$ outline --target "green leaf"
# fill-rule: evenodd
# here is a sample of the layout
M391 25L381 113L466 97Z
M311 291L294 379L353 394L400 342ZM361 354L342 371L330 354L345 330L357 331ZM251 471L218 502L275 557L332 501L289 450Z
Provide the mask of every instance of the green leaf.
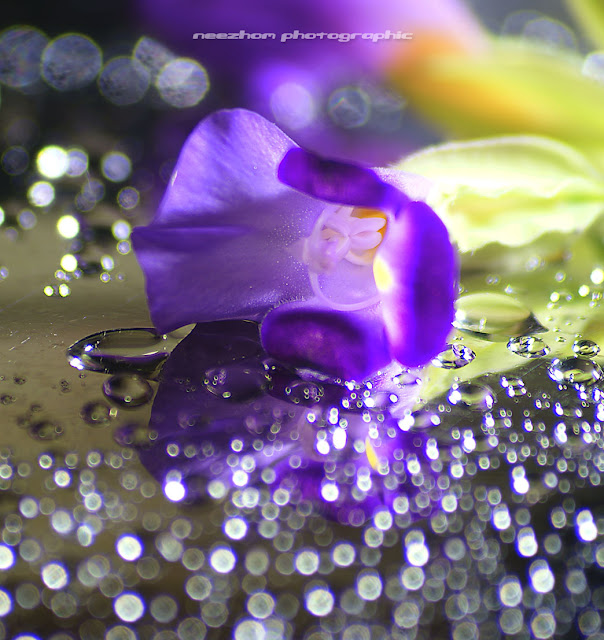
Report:
M604 48L604 3L600 0L566 0L567 6L583 30L597 47Z
M453 237L462 251L470 251L494 241L510 246L519 246L530 242L545 232L552 231L570 232L586 228L604 209L604 178L583 155L567 145L545 138L533 136L512 136L446 144L428 148L406 158L400 166L403 170L423 176L433 181L433 186L428 196L428 202L446 222Z

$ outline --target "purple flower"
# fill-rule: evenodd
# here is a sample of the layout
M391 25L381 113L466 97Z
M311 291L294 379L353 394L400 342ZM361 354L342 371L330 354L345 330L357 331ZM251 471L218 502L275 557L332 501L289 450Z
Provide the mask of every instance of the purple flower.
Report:
M403 60L414 58L428 40L475 41L481 34L480 27L460 0L382 0L377 4L361 0L338 0L327 3L310 0L289 0L285 11L282 2L267 0L252 3L237 0L134 0L138 18L151 35L168 44L178 53L197 59L207 68L211 83L213 104L246 106L275 121L307 148L345 158L363 158L378 163L397 160L405 150L426 142L424 132L414 140L402 136L401 117L404 102L381 87L381 79ZM378 37L387 33L413 33L413 39L387 40L364 39L362 35ZM196 34L233 34L237 39L192 37ZM248 34L274 33L276 38L248 39ZM297 34L311 34L305 38Z
M134 247L146 277L147 293L153 322L160 331L167 332L189 323L241 318L259 320L268 313L261 333L268 353L297 366L311 366L342 377L362 379L393 359L410 368L427 363L443 346L452 322L457 272L456 256L443 223L424 202L409 199L425 194L425 181L399 171L367 169L356 165L324 160L299 148L276 127L255 113L238 110L217 112L200 123L183 148L169 186L153 223L133 232Z
M281 492L280 502L295 505L309 500L316 511L345 523L361 525L380 508L429 515L432 501L413 498L421 493L432 498L436 489L430 464L439 456L436 441L425 433L404 431L398 424L416 398L418 385L394 364L364 384L346 384L315 372L289 367L268 357L260 343L257 324L249 321L226 321L198 325L176 348L164 366L149 425L152 438L136 445L142 463L162 486L167 497L175 501L222 497L230 491L252 489L240 497L245 506L252 506L259 489Z

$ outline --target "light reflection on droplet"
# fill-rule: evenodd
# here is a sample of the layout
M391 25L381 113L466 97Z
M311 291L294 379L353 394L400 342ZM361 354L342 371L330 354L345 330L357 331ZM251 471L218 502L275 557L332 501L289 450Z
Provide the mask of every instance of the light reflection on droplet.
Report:
M55 195L54 187L49 182L41 181L33 184L29 189L27 195L29 201L33 206L42 207L47 206L53 202Z
M45 177L51 179L57 179L65 175L69 167L69 157L67 153L63 148L56 146L48 146L40 150L36 158L36 164L38 172Z
M145 607L143 600L138 594L130 592L122 594L114 600L114 611L119 618L125 622L134 622L138 620L143 616Z
M136 536L128 534L124 534L119 537L116 543L116 549L119 555L125 560L131 562L139 559L142 554L143 548L141 542Z
M28 26L20 26L8 29L0 33L0 82L14 88L24 88L35 84L40 78L40 60L42 53L48 42L48 38L39 30Z
M141 63L134 59L126 56L112 58L104 67L98 81L99 89L102 95L109 101L118 106L128 106L140 101L148 90L150 83L150 73Z
M177 58L164 65L156 79L156 86L163 100L172 106L178 108L186 108L195 106L204 98L209 89L209 82L207 72L199 63L194 60L183 58Z
M333 595L327 586L316 586L307 590L305 594L305 605L308 611L312 614L319 617L327 616L333 609L335 602L334 596Z
M113 182L121 182L125 180L129 177L132 170L132 165L129 157L121 152L113 151L104 155L101 159L101 172L105 178Z
M367 123L369 119L371 110L371 100L369 95L363 90L357 87L343 87L333 92L328 99L327 110L330 116L336 125L346 129L361 127Z
M45 49L42 55L42 78L53 88L60 91L67 91L79 89L93 82L101 68L102 60L102 54L100 49L89 37L78 34L65 34L53 40Z
M65 238L70 239L76 237L79 232L80 226L79 221L73 216L69 215L61 216L57 222L57 230L60 235Z
M306 88L299 83L291 82L285 82L277 87L270 96L270 107L276 122L283 126L292 130L297 130L306 127L311 124L316 115L316 105L312 93Z

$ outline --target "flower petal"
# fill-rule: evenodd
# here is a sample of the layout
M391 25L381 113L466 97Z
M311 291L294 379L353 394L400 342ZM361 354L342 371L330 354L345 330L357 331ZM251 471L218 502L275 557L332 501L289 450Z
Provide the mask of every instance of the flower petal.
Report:
M282 156L294 144L278 128L256 114L242 110L218 112L204 120L192 134L183 148L172 179L155 219L149 227L135 229L131 239L146 277L147 294L153 322L160 331L168 331L189 323L241 317L259 318L277 303L308 296L310 290L306 270L293 255L292 245L311 232L313 222L324 208L322 204L290 189L277 180L276 169Z
M283 247L279 247L272 234L264 234L241 227L215 228L163 228L152 225L138 230L136 241L137 255L147 277L147 294L153 324L162 332L168 332L186 324L233 318L261 319L267 310L284 301L312 295L305 265L292 258Z
M377 315L369 313L361 313L341 312L316 306L297 303L280 305L266 316L261 327L261 337L264 348L270 355L283 362L300 367L310 367L348 380L352 379L361 380L390 362L390 358L383 325Z
M388 207L392 194L392 187L380 180L375 171L353 164L324 159L299 148L294 148L287 152L279 167L278 176L282 182L300 191L319 199L344 205L375 208Z
M453 318L458 268L455 252L450 242L446 227L430 207L422 202L411 202L396 220L390 223L386 236L379 249L374 263L375 281L382 298L382 313L392 355L403 365L409 367L419 366L431 360L441 349L450 331Z

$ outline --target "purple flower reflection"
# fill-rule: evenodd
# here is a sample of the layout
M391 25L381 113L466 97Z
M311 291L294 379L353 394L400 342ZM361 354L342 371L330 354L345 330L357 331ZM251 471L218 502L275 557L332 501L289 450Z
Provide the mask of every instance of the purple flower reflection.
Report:
M348 524L361 524L381 506L405 512L407 501L418 493L432 490L430 466L430 440L427 435L402 431L397 422L414 401L418 386L396 383L401 369L392 366L362 385L346 384L313 371L290 368L268 357L260 345L257 323L246 321L226 321L198 325L177 347L166 362L152 410L150 428L157 435L144 446L138 446L141 462L162 485L171 500L194 500L248 487L286 490L290 502L311 501L318 511Z

